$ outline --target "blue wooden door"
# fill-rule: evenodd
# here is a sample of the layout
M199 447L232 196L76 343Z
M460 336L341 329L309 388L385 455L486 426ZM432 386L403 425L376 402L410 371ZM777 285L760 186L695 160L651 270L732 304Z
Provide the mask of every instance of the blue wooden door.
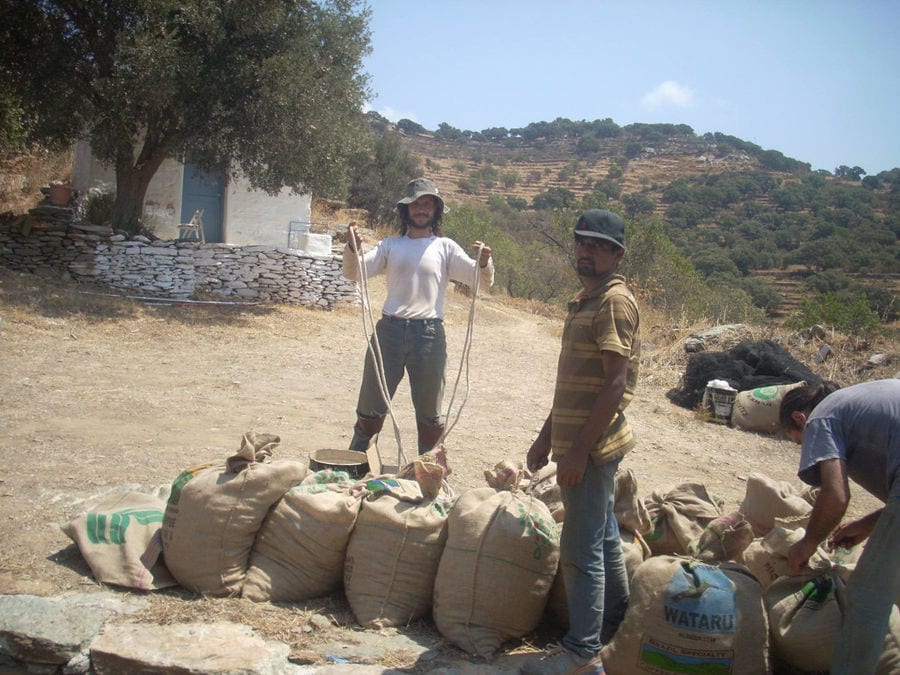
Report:
M182 192L181 222L188 222L197 209L203 209L202 219L204 235L207 242L224 242L223 221L223 209L225 186L225 178L223 173L207 173L194 164L185 164Z

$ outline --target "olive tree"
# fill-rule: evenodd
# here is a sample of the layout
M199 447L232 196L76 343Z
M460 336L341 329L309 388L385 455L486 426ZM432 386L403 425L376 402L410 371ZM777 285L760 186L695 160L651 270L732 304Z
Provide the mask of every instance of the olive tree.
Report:
M361 152L351 160L351 179L348 198L349 206L367 209L371 224L397 224L396 201L403 193L408 182L422 173L418 160L402 146L399 136L395 132L387 131L380 133L373 131L373 139L371 148Z
M249 3L224 0L0 0L0 74L10 94L21 101L26 117L26 129L33 139L52 144L79 138L88 140L96 157L116 170L116 195L112 225L133 231L139 227L144 195L151 179L165 158L188 159L205 169L245 175L252 187L274 193L288 186L297 193L310 191L332 194L345 186L346 159L363 124L362 105L368 93L361 60L369 50L368 9L359 9L353 0L255 0Z

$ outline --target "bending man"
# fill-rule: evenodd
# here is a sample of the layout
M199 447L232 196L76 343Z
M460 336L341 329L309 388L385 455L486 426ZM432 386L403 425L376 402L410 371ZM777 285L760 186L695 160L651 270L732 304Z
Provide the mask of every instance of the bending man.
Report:
M875 673L895 600L900 599L900 378L858 384L832 392L827 385L805 386L786 393L780 408L780 422L787 435L802 446L798 475L806 483L820 487L804 537L789 550L789 564L794 571L802 570L820 542L828 538L831 544L849 548L869 538L847 585L847 607L832 658L831 675ZM849 503L850 493L848 477L885 503L885 507L856 520L840 524Z

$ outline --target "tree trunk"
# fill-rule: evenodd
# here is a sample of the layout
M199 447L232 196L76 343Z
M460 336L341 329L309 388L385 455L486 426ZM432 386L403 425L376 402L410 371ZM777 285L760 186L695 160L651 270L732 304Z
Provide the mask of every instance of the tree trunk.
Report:
M116 162L116 198L114 202L111 227L134 234L141 230L143 223L143 204L147 189L151 180L164 159L162 154L158 159L154 158L150 161L143 161L138 168L130 160L121 160Z

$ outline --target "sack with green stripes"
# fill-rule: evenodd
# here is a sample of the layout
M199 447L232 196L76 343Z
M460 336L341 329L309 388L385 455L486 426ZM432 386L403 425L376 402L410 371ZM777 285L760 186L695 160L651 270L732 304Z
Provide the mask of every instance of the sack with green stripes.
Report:
M152 590L178 585L162 560L161 526L166 503L154 495L132 492L111 494L61 528L77 545L97 582L144 590Z

